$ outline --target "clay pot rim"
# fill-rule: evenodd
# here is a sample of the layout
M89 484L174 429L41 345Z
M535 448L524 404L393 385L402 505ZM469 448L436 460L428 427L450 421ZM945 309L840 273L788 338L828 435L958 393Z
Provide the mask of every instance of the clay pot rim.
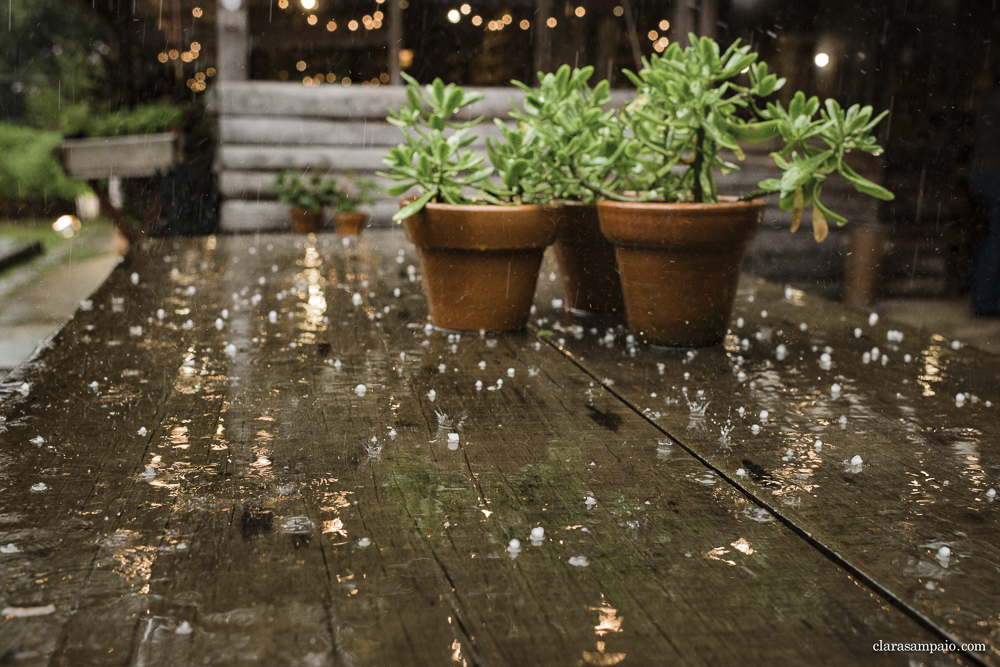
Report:
M708 203L690 202L669 202L657 201L635 202L626 202L610 200L602 200L597 203L598 207L603 207L648 209L693 211L704 211L708 212L722 208L733 210L758 208L766 206L766 201L760 197L751 200L741 201L736 197L730 196L720 196L720 201Z
M442 202L429 202L425 205L425 209L434 210L450 210L458 212L477 212L486 209L498 209L516 211L531 210L544 207L547 204L494 204L485 202L480 204L450 204Z

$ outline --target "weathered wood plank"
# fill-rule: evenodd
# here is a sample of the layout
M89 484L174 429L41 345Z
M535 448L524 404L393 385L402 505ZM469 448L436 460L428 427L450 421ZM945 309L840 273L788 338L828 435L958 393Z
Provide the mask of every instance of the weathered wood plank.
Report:
M347 147L303 146L261 146L232 145L221 147L218 154L217 167L222 170L230 169L255 170L305 169L313 166L346 171L375 171L384 168L381 161L386 149L380 147L358 148Z
M327 86L309 87L297 83L255 81L251 82L221 82L215 87L209 110L222 116L247 115L278 117L285 116L345 119L384 119L388 108L398 108L405 100L405 87L399 86L360 87ZM506 116L512 101L519 104L524 94L514 87L492 88L468 88L484 95L483 100L463 111L460 116L470 119L479 116L489 118ZM612 104L623 104L628 98L627 91L613 91Z
M0 542L21 550L0 556L4 606L56 606L50 615L0 620L0 642L51 664L167 664L441 664L451 659L476 664L601 664L630 656L636 664L686 663L907 664L915 655L873 653L873 641L935 641L930 634L862 586L679 447L555 352L528 336L454 338L423 330L424 302L407 254L395 262L402 235L375 232L345 250L336 236L321 236L317 244L286 236L162 240L146 245L66 328L30 374L26 398L17 389L0 407L4 422ZM68 398L72 418L52 420L52 406ZM543 545L533 546L526 535L537 524L547 528ZM512 560L505 547L513 536L523 541L522 552ZM115 638L96 630L102 617L118 630ZM46 491L28 491L35 479L50 484ZM82 507L85 523L77 524L71 507ZM568 564L579 555L589 559L586 568ZM40 537L60 546L45 552Z
M384 111L381 116L369 119L341 121L290 117L223 116L219 120L220 141L225 144L298 145L321 145L362 147L373 146L388 147L396 145L404 140L401 130L387 123ZM475 129L476 139L471 146L484 146L486 137L496 137L500 135L499 129L493 122L484 122Z
M990 664L1000 664L995 623L1000 614L997 531L1000 522L992 494L1000 467L996 412L1000 396L1000 371L994 356L969 349L953 349L950 341L889 322L869 323L868 316L779 286L745 278L726 345L692 352L637 348L620 333L606 337L606 329L548 308L541 312L539 326L577 332L557 334L555 344L634 407L669 432L680 444L851 566L962 642L982 642L987 649L975 655ZM541 298L546 305L558 294L549 287ZM937 557L942 546L951 551L948 558ZM969 398L956 405L959 392Z

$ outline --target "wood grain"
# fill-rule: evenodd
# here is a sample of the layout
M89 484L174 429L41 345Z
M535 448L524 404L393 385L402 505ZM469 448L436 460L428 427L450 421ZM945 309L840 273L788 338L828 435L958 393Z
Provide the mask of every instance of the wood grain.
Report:
M0 542L18 551L0 554L4 609L54 608L41 616L9 613L0 620L0 653L21 664L348 664L397 665L741 664L955 664L954 654L875 653L873 642L940 640L680 446L564 355L531 334L457 337L423 328L426 314L413 255L398 232L374 232L345 247L337 237L242 236L157 240L143 245L19 378L2 403ZM533 545L529 533L540 525L545 537ZM511 539L521 540L520 553L507 551Z

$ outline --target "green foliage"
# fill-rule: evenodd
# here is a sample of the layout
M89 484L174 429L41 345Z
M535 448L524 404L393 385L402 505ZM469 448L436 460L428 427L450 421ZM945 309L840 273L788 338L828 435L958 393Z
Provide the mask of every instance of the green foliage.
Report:
M467 134L482 118L478 118L465 122L457 122L451 119L456 113L482 99L482 93L466 93L463 88L454 84L444 84L439 78L424 88L414 79L403 72L407 85L406 91L407 101L397 110L389 110L388 121L402 130L406 141L391 149L382 161L389 170L378 174L399 183L388 188L388 194L398 197L415 185L421 193L416 200L403 207L392 218L398 221L417 213L430 201L454 204L473 203L463 193L464 188L481 189L493 171L491 167L483 165L484 159L467 148L477 137Z
M797 91L787 110L774 103L768 104L766 116L770 118L787 146L771 155L783 172L782 178L762 181L758 186L765 192L780 193L780 208L793 213L793 232L798 228L804 206L813 205L812 223L815 237L820 242L826 235L828 218L843 226L848 221L822 204L819 199L823 184L829 175L836 173L850 182L859 193L890 201L895 197L890 191L861 176L845 162L845 156L853 149L876 155L882 152L870 132L888 112L872 118L873 108L854 105L845 110L834 100L828 98L821 109L818 97L807 98Z
M0 197L45 197L72 198L90 191L82 182L67 179L51 151L62 139L58 133L0 123Z
M691 46L683 49L675 42L660 55L653 54L638 73L624 71L637 88L637 98L616 116L624 129L616 137L606 132L612 147L602 147L597 139L581 153L582 173L599 173L608 163L600 151L620 158L599 182L587 181L586 186L610 198L623 199L621 183L630 183L630 189L643 191L639 198L679 202L718 202L716 171L725 174L740 167L724 159L725 149L742 161L741 143L758 143L780 138L785 146L771 155L783 173L781 178L762 181L757 190L742 199L774 193L780 194L780 208L791 211L797 228L804 207L812 204L814 232L819 241L826 235L827 217L841 224L847 221L827 208L818 200L825 177L835 172L848 180L859 192L882 199L892 199L892 193L860 176L845 163L845 156L854 149L877 155L881 150L870 132L885 114L873 118L872 108L855 105L845 111L832 99L823 103L797 92L787 110L778 103L764 101L785 84L747 47L736 42L723 52L714 40L690 36Z
M483 98L482 93L468 93L460 86L444 83L439 79L424 87L405 73L407 102L397 110L389 110L388 121L402 130L406 142L391 149L383 161L388 170L378 174L398 182L387 190L390 195L399 196L415 186L420 190L419 196L395 214L392 219L399 221L418 212L430 201L457 204L491 203L496 204L517 204L548 200L540 180L538 135L529 128L508 128L500 124L501 141L487 140L487 150L492 166L484 165L484 159L468 148L477 138L468 133L482 118L461 122L454 119L456 114ZM495 172L499 182L489 180ZM475 192L475 197L467 196L466 192Z
M335 213L344 213L355 212L360 205L371 205L375 202L371 194L379 189L379 185L372 179L361 177L356 177L349 172L346 176L347 184L339 184L334 180L330 180L327 185L330 199L329 204Z
M533 88L518 81L511 82L525 93L522 112L516 109L510 114L522 127L539 134L537 180L547 185L551 197L555 199L593 201L596 195L592 189L586 187L581 180L580 165L584 157L588 158L587 181L604 181L614 169L616 161L623 152L625 144L616 133L620 129L614 122L614 112L603 109L610 101L609 83L604 79L593 88L588 85L594 67L572 69L564 64L556 73L538 73L538 85Z
M320 210L332 200L336 186L335 182L316 174L309 175L309 170L302 172L292 169L280 171L273 184L273 188L277 191L279 201L286 203L295 208L316 211Z
M85 134L94 137L149 134L183 126L184 112L179 106L163 102L139 105L131 109L125 109L90 117L85 126Z

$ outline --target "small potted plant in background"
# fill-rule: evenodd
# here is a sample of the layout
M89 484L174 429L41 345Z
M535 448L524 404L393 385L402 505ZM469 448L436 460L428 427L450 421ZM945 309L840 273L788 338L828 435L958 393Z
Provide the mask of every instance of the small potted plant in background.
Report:
M829 219L841 224L847 221L820 203L824 180L835 173L848 180L859 192L888 201L893 193L855 173L845 159L852 149L878 155L881 151L870 132L885 114L874 117L871 107L852 106L846 110L831 99L824 103L796 92L787 110L777 102L762 103L784 84L748 47L735 43L723 52L715 41L690 35L691 46L683 49L675 42L660 55L651 56L638 73L625 72L637 88L637 98L617 115L625 130L618 135L597 136L592 146L582 151L579 168L589 187L606 199L598 203L601 231L615 244L630 327L646 341L673 346L709 345L720 342L726 333L746 246L758 230L764 206L761 196L778 193L780 208L792 212L794 232L806 207L812 205L812 225L817 242L826 237ZM742 159L740 142L757 143L780 138L784 147L771 154L782 175L759 183L760 189L737 199L722 198L717 193L716 171L726 173L739 167L723 158L725 150ZM622 144L609 148L598 144L608 137ZM640 184L638 194L626 193Z
M467 149L477 138L468 133L481 119L458 122L454 116L483 98L481 93L467 93L460 87L437 80L424 88L405 73L407 102L398 110L389 112L388 121L402 129L406 141L391 149L383 161L388 170L380 175L398 182L387 190L392 196L400 196L415 186L419 194L404 199L393 219L403 224L407 238L417 246L431 324L441 329L464 331L506 331L524 328L529 316L543 253L555 236L555 220L546 215L541 204L549 199L544 184L538 180L538 135L529 129L510 129L499 123L502 141L487 140L487 152L493 166L484 165L484 158Z
M339 234L343 236L357 236L363 231L368 219L368 214L357 209L361 205L371 206L374 202L372 195L379 187L374 180L362 177L355 177L353 173L348 172L345 176L346 183L331 180L327 181L329 201L332 212L333 221Z
M547 210L558 219L554 248L567 309L578 314L596 314L620 312L624 307L614 248L600 232L596 204L597 194L585 186L575 169L586 151L599 151L590 156L591 165L600 157L606 160L613 157L607 151L620 151L623 142L608 140L620 127L614 123L614 110L603 110L611 100L608 82L604 79L591 88L588 83L594 68L572 69L564 64L556 73L538 73L538 86L532 87L517 81L511 82L525 93L523 109L512 112L510 116L540 134L539 166L541 177L549 186L555 204Z
M329 181L316 174L310 175L291 168L278 173L272 187L278 192L278 200L289 205L291 228L294 233L303 235L317 233L323 225L323 209L328 200L330 188Z

